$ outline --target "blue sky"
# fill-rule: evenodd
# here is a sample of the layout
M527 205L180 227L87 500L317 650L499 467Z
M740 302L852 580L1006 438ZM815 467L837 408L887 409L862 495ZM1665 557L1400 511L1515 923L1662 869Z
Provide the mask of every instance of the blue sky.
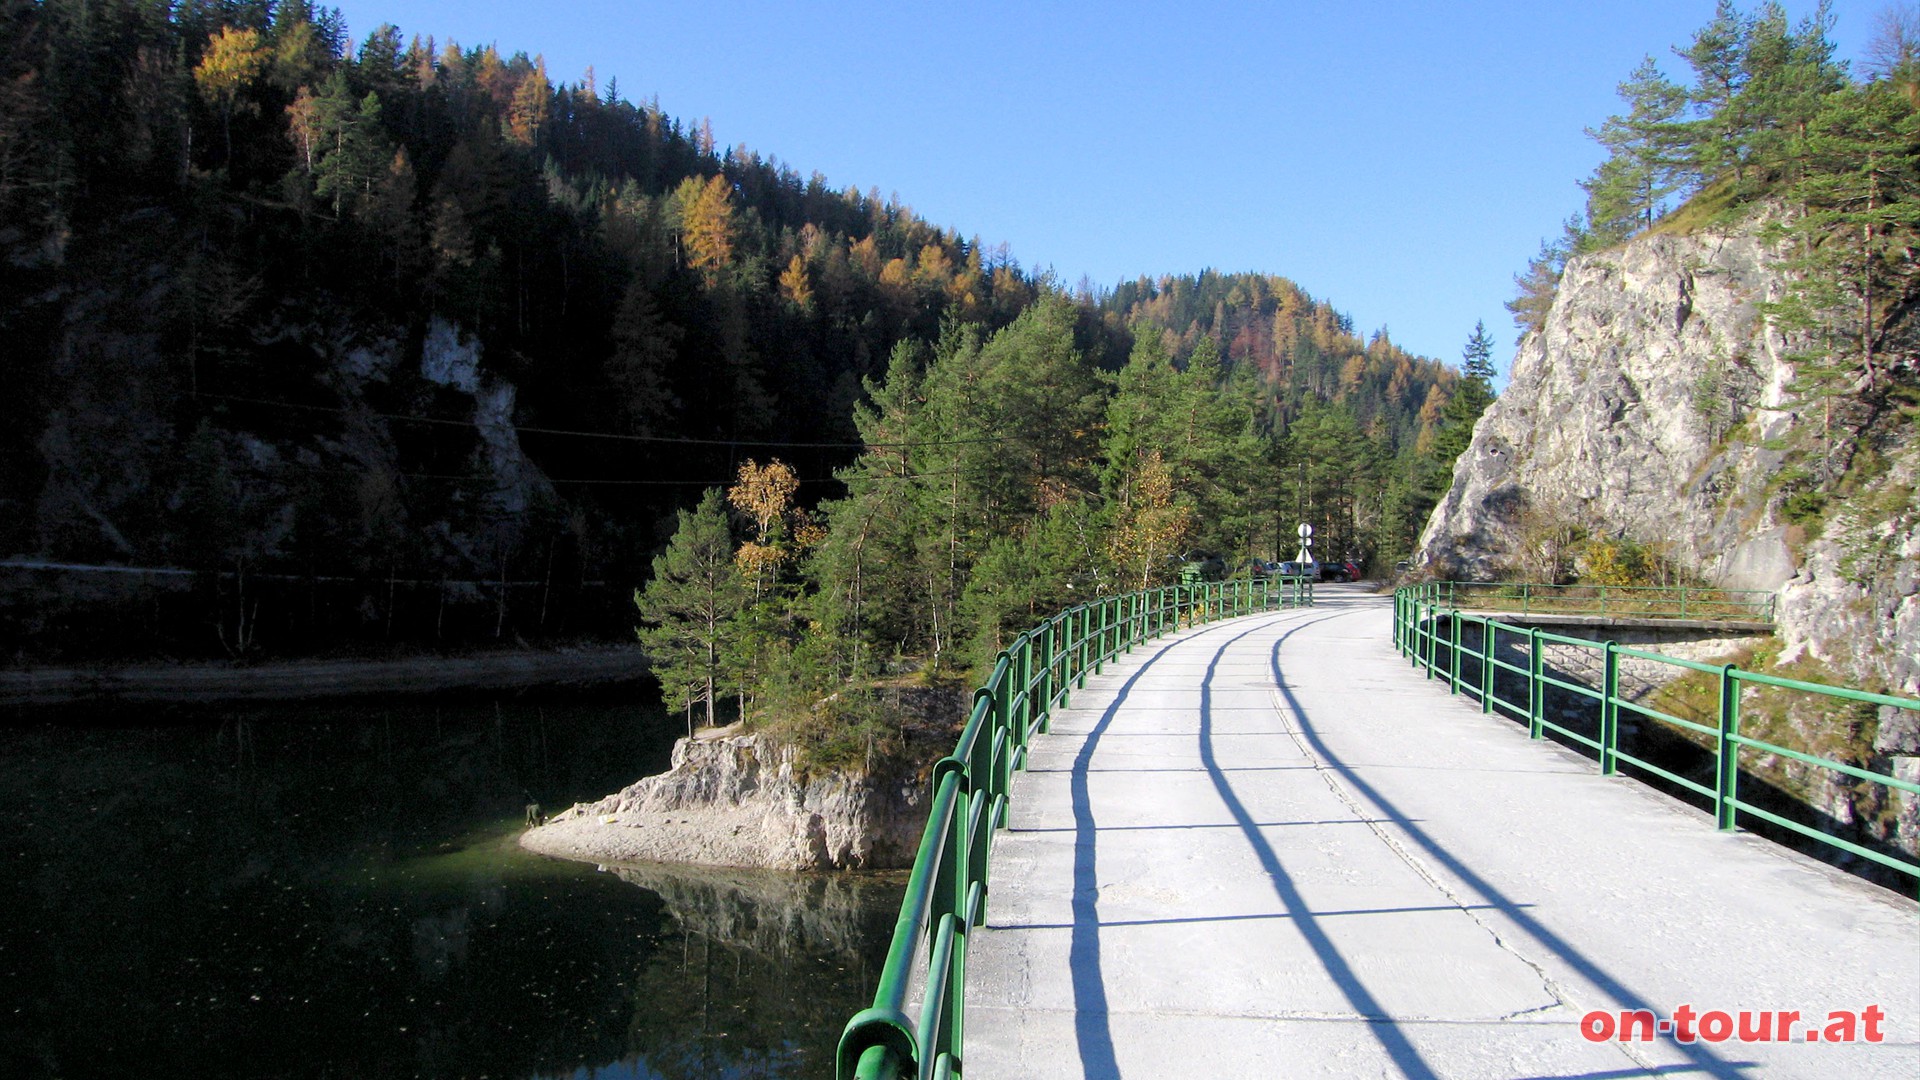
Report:
M1286 3L755 3L455 3L444 0L353 0L340 4L356 42L383 21L412 33L544 55L551 79L578 82L588 66L632 101L657 96L666 112L693 123L707 116L721 145L743 144L838 186L878 187L933 222L1011 249L1025 267L1051 267L1066 284L1215 269L1280 273L1415 352L1455 362L1476 319L1485 320L1510 358L1512 276L1582 201L1577 183L1600 158L1584 131L1616 110L1615 86L1649 52L1677 77L1685 64L1670 53L1713 15L1714 2ZM1843 57L1858 57L1882 2L1838 0L1834 35ZM1795 20L1812 10L1809 0L1789 0Z

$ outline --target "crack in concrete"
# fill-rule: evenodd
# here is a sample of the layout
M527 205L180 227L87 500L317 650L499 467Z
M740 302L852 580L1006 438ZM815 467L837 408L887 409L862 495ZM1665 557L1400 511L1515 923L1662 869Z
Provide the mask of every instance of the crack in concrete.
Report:
M1579 1009L1569 993L1546 971L1544 965L1527 955L1477 912L1478 906L1469 904L1429 866L1364 810L1358 798L1312 748L1298 727L1299 718L1274 687L1269 690L1275 712L1290 738L1331 792L1358 818L1366 820L1369 830L1414 873L1487 934L1497 947L1533 971L1544 992L1553 999L1551 1003L1515 1013L1501 1020L1554 1009ZM1629 1044L1622 1042L1613 1044L1626 1057L1642 1068L1653 1069L1656 1064Z

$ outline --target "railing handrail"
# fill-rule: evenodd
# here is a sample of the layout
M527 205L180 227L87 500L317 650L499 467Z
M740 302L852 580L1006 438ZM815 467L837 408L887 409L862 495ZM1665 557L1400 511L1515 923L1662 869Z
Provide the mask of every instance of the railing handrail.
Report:
M975 690L967 721L952 753L934 764L929 814L871 1006L851 1018L836 1049L836 1076L843 1080L892 1080L953 1075L962 1045L967 935L986 915L987 867L993 831L1005 825L1012 773L1024 767L1030 736L1047 731L1051 714L1110 659L1171 630L1236 615L1312 604L1314 580L1304 576L1260 576L1219 582L1171 585L1090 600L1054 615L1022 633L998 654L986 682ZM908 1017L906 1005L923 940L927 959L924 997L919 1018Z
M1623 617L1681 618L1708 621L1742 618L1773 623L1776 597L1771 591L1686 585L1678 586L1563 584L1442 580L1404 586L1420 597L1458 608L1466 598L1484 601L1475 606L1532 614L1616 615Z
M1487 713L1496 705L1515 714L1524 707L1532 739L1550 729L1597 752L1601 773L1613 776L1622 762L1712 800L1717 824L1725 832L1736 828L1743 813L1919 879L1920 862L1888 854L1823 832L1739 798L1740 750L1782 757L1849 777L1920 796L1920 784L1741 734L1741 697L1747 686L1765 686L1841 700L1920 711L1920 700L1742 670L1735 663L1712 665L1590 639L1560 635L1459 610L1455 583L1425 583L1395 590L1393 636L1394 646L1430 677L1446 677L1450 693L1469 692ZM1673 716L1619 694L1619 661L1622 656L1716 676L1719 698L1713 721L1696 722ZM1714 781L1712 788L1620 750L1619 717L1622 709L1640 718L1681 728L1713 739ZM1551 686L1597 702L1601 714L1596 739L1547 719L1544 696ZM1591 649L1601 657L1599 687L1555 677L1544 670L1543 644ZM1504 671L1527 678L1526 701L1502 701L1494 690L1495 671ZM1525 643L1525 666L1499 658L1502 636ZM1461 677L1462 658L1477 662L1480 685ZM1461 635L1462 627L1476 627L1479 635Z

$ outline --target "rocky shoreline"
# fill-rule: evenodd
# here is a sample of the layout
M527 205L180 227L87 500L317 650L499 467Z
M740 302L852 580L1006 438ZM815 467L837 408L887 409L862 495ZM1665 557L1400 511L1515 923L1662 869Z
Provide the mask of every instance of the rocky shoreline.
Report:
M522 846L539 853L585 861L612 863L661 862L788 870L900 868L911 864L924 822L924 784L913 769L893 765L862 774L801 775L791 748L775 747L758 735L722 732L676 741L670 771L643 779L597 802L577 804L521 835Z
M925 825L928 774L933 761L949 751L967 699L955 690L917 689L892 692L903 735L904 751L879 759L866 771L808 774L792 748L732 725L676 740L669 771L642 779L597 802L576 804L522 835L521 846L541 854L597 863L677 863L724 867L788 870L895 869L911 866Z

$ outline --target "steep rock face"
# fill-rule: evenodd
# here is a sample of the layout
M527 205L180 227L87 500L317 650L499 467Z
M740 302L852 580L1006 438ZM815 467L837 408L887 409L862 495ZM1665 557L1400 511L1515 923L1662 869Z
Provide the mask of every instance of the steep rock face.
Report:
M1778 666L1811 657L1837 682L1920 697L1920 440L1891 413L1877 415L1850 401L1844 425L1866 430L1853 456L1831 454L1824 433L1835 417L1795 388L1793 345L1765 320L1760 305L1780 297L1788 284L1755 219L1742 227L1683 236L1646 236L1613 250L1570 259L1544 327L1521 341L1507 389L1484 415L1421 539L1416 561L1427 575L1466 579L1540 579L1554 552L1576 534L1632 539L1721 587L1774 592ZM1745 763L1820 815L1834 833L1920 852L1920 798L1765 754ZM1786 739L1905 779L1920 773L1912 715L1885 708L1873 724L1802 699L1784 709ZM1817 513L1786 514L1787 477L1817 477L1831 494Z
M1729 560L1730 550L1750 541L1739 574L1755 587L1776 588L1792 570L1778 555L1785 542L1726 512L1727 503L1746 503L1756 481L1764 481L1764 451L1750 451L1747 462L1716 455L1714 423L1697 402L1701 375L1717 363L1726 386L1725 401L1749 403L1766 438L1787 419L1779 410L1786 373L1779 339L1764 331L1755 305L1774 296L1779 286L1760 241L1745 233L1707 237L1654 237L1570 261L1544 329L1525 338L1514 360L1509 386L1476 427L1472 443L1456 465L1454 483L1422 533L1420 559L1443 574L1485 578L1519 559L1537 531L1554 520L1605 523L1608 532L1669 544L1669 554L1705 568Z
M1755 220L1737 229L1641 237L1617 249L1570 259L1544 328L1521 341L1507 389L1484 415L1421 539L1416 562L1434 576L1473 579L1527 576L1568 527L1644 543L1722 587L1774 591L1783 659L1809 654L1860 683L1882 683L1902 693L1920 692L1920 523L1911 506L1920 452L1911 442L1880 446L1887 468L1827 512L1823 535L1810 541L1781 513L1780 475L1795 445L1805 448L1824 419L1820 406L1796 401L1792 345L1762 317L1759 304L1780 298L1787 283Z

